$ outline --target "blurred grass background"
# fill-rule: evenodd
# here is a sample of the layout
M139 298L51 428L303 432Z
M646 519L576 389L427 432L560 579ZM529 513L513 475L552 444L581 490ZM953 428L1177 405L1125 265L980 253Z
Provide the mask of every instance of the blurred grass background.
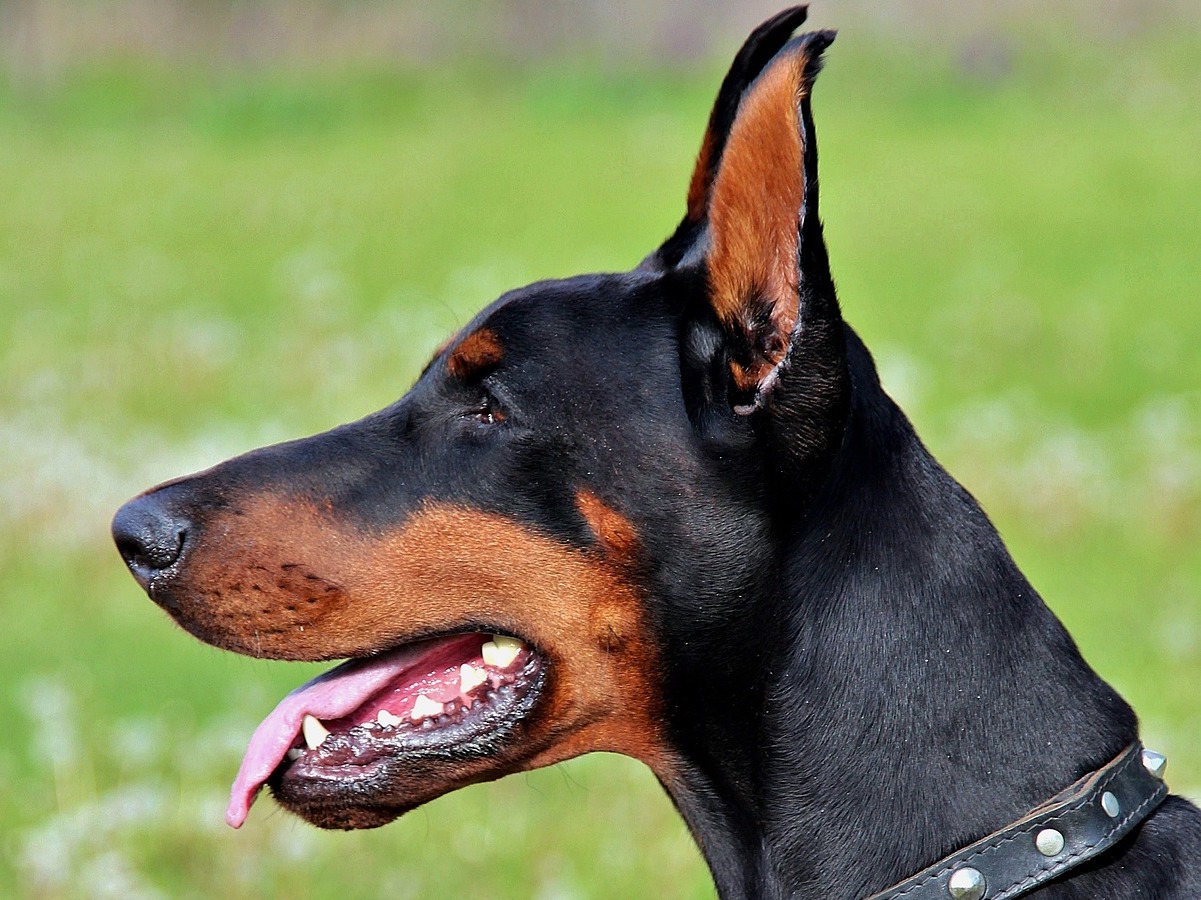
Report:
M107 520L119 502L148 485L266 442L318 431L385 405L403 392L435 345L501 290L539 278L631 266L675 225L713 92L741 36L776 7L768 3L377 3L23 2L0 3L0 680L0 895L22 897L708 897L713 891L696 850L651 776L627 760L596 757L454 794L379 832L327 835L296 823L263 800L238 834L221 824L226 788L256 720L314 668L234 658L186 638L137 589L108 543ZM821 3L815 24L843 28L816 93L827 233L846 315L875 350L886 380L938 457L985 503L1024 568L1099 670L1137 706L1149 744L1169 752L1174 787L1201 796L1201 327L1200 14L1166 2L1077 4Z

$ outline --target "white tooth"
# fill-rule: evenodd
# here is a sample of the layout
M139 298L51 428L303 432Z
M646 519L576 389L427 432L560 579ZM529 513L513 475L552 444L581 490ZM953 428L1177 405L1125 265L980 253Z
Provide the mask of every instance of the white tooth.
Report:
M378 724L384 727L391 727L400 724L403 720L399 717L394 715L385 709L380 709L377 715L377 720Z
M316 718L310 714L306 714L303 719L302 724L302 730L306 745L310 750L318 747L329 737L330 733L326 727Z
M494 635L491 641L485 642L480 649L484 662L488 665L500 668L506 668L511 664L523 648L522 642L510 637L499 635Z
M419 694L410 713L410 718L414 721L434 717L442 714L444 708L442 704L427 697L423 694Z
M487 674L484 669L472 665L468 663L463 663L460 668L460 689L462 694L466 694L483 683L487 680Z
M288 750L286 755L288 759L293 761L299 758L303 755L303 751L299 748L292 748Z

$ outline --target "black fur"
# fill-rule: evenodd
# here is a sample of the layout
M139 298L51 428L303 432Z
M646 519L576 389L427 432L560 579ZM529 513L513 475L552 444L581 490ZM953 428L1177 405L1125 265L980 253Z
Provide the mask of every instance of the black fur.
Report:
M534 284L499 299L463 331L487 325L506 348L502 361L466 381L451 377L444 352L396 405L324 435L258 451L140 498L201 536L210 513L267 490L312 498L366 531L386 531L432 498L502 514L565 544L586 548L595 540L574 505L577 489L587 488L633 523L642 545L647 612L662 661L665 726L684 770L669 790L701 845L722 898L859 898L884 888L1019 816L1111 758L1138 736L1135 714L1086 664L1069 636L1015 565L977 502L928 454L903 414L881 388L870 354L840 317L817 212L816 148L807 96L800 111L805 143L805 207L800 213L801 314L777 381L747 408L731 382L728 363L736 344L706 305L705 222L686 222L636 271ZM1031 895L1050 900L1201 897L1201 814L1173 797L1117 848ZM804 12L790 9L754 33L723 85L713 116L716 167L741 96L775 54L802 45L812 50L812 75L829 34L785 42ZM128 557L138 539L125 509L116 526ZM170 609L170 589L155 596Z

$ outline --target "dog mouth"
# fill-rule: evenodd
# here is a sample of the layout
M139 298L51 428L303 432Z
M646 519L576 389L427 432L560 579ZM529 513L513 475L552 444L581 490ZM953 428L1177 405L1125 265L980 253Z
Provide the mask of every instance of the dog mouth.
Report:
M541 693L545 672L543 657L525 642L504 634L474 632L451 634L413 642L375 656L349 660L293 691L267 716L254 732L231 790L226 822L240 828L264 784L286 805L300 808L355 804L384 787L398 768L410 766L421 772L441 761L462 762L483 759L505 748L519 724L533 710Z

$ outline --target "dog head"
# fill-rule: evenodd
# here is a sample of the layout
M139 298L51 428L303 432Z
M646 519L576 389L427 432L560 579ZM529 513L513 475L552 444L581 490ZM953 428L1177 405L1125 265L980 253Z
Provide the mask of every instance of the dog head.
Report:
M264 783L285 807L325 827L372 827L460 786L599 750L617 751L645 761L671 790L696 730L750 728L758 702L753 660L731 648L755 646L762 605L775 595L780 521L801 517L837 453L848 406L846 344L818 220L816 152L809 97L829 32L790 37L805 15L799 7L768 21L747 40L722 84L688 191L686 215L674 234L632 271L537 283L501 296L446 343L405 396L384 410L321 435L261 449L144 493L120 509L112 525L117 545L138 582L182 627L205 642L236 652L274 659L348 661L287 697L256 731L235 785L227 819L238 826Z

